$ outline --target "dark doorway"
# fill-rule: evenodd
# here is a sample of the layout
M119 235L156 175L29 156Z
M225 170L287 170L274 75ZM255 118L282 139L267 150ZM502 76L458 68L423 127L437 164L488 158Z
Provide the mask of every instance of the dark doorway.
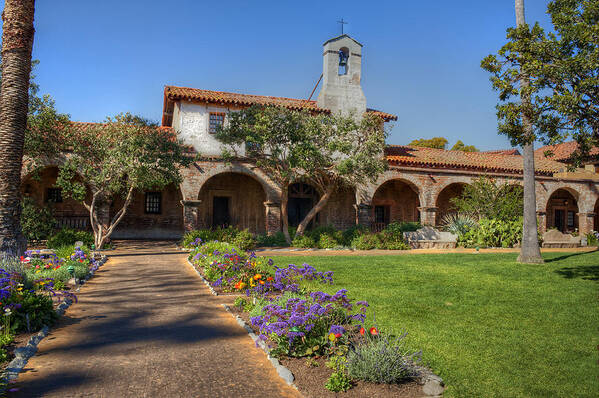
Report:
M557 229L562 232L564 232L565 228L564 217L564 210L555 209L554 214L554 224Z
M378 223L386 225L389 224L389 220L390 206L375 206L375 223Z
M310 198L289 198L288 205L288 218L290 226L297 227L300 223L306 216L313 206L313 200Z
M215 196L213 199L213 220L212 227L225 227L229 226L231 222L230 217L229 205L230 199L229 197L222 197Z

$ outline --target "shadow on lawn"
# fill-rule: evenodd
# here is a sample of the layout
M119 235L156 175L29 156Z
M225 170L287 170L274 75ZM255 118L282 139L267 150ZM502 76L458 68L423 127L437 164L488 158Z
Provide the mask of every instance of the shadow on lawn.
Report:
M570 279L579 278L587 280L599 281L599 265L586 265L588 266L569 267L565 267L554 271L565 278Z

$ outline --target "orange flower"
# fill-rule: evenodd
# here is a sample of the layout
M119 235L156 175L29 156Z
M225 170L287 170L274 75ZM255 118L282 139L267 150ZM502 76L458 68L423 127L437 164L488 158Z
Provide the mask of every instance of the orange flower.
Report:
M263 285L264 283L265 285L265 282L261 280L261 281L258 282Z
M241 281L241 280L237 282L234 287L235 287L235 289L239 290L243 289L246 285L246 283L242 282L244 281Z
M365 329L362 327L361 326L359 333L363 336L365 333Z
M269 276L268 278L267 276L267 281L273 281L274 279L274 278Z
M261 274L257 274L254 276L254 280L258 280L262 278L262 275Z

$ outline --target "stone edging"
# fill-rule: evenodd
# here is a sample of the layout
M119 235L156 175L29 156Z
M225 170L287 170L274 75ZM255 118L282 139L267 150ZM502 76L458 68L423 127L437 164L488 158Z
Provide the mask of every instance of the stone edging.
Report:
M190 265L199 276L203 282L209 289L212 295L217 296L218 296L218 294L213 288L210 284L209 282L199 271L189 260L188 257L186 260L188 264L189 265Z
M248 333L248 334L256 344L258 346L266 353L267 357L277 372L280 377L289 385L297 389L294 383L294 377L292 373L289 369L282 365L278 359L271 356L269 352L268 348L264 342L256 335L251 327L245 323L245 321L237 315L233 313L228 305L222 304L226 311L230 313L232 317L236 320L238 324L244 328Z
M15 357L7 366L2 375L1 380L2 382L7 383L16 380L19 374L25 366L30 358L37 352L37 346L45 336L46 337L50 329L46 324L39 332L31 337L26 345L15 349L14 353ZM58 306L55 311L58 317L62 316L66 310L73 302L72 300L65 298ZM81 281L77 291L79 291L79 287L92 277L95 272L91 270L86 277ZM98 268L102 266L107 260L107 256L103 255L98 264ZM6 386L0 386L0 394L1 390Z

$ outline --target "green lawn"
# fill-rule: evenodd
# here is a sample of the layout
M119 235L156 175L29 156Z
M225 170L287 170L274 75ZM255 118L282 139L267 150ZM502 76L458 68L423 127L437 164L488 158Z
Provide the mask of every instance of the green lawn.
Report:
M599 346L599 252L587 253L545 253L545 265L522 265L515 262L517 254L445 254L441 255L273 257L277 265L290 263L301 264L306 262L321 270L334 270L335 286L324 289L330 291L347 288L352 298L369 300L379 328L397 333L403 330L408 332L408 343L411 348L422 349L425 362L446 381L447 397L599 397Z

